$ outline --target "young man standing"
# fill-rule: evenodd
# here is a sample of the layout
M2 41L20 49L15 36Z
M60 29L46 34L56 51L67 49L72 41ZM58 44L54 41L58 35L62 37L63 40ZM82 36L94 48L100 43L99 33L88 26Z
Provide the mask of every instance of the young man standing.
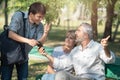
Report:
M9 29L9 33L8 34L9 38L10 38L21 43L25 43L25 53L24 53L26 56L26 61L20 64L18 63L10 65L6 65L3 60L2 64L2 75L1 80L11 80L12 74L12 72L15 64L17 70L17 74L18 80L27 80L28 74L28 54L32 47L37 45L39 41L43 43L46 41L46 38L50 29L50 24L46 24L43 28L43 23L42 25L41 21L45 15L46 14L46 10L45 6L41 3L40 2L36 2L32 4L31 4L29 8L28 13L25 13L24 17L25 19L24 23L23 20L23 16L21 12L20 11L16 12L15 13L12 17L11 22L8 28ZM23 26L25 29L25 35L24 37L19 34L23 34L23 30L22 32Z

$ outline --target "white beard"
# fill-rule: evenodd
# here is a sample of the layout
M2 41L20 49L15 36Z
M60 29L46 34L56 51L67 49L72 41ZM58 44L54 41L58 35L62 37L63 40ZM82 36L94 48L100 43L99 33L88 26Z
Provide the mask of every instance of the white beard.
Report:
M82 38L80 38L76 39L76 43L82 43L80 42L84 41L84 37Z

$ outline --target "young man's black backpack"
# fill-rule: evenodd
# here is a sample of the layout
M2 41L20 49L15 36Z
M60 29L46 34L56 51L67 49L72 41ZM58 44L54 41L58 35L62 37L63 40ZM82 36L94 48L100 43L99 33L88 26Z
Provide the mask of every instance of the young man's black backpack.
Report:
M1 49L2 45L1 47L2 43L2 40L1 42L3 34L1 32L0 37L0 75L1 73L1 59L2 61L1 54ZM4 25L4 31L7 27L7 25Z
M25 54L24 50L25 52L24 48L24 44L18 42L14 40L9 38L8 36L9 28L8 30L5 26L4 28L4 30L0 35L0 44L1 58L2 64L11 65L9 64L19 63L23 63L26 59L25 60L25 55L24 52ZM25 26L23 26L23 29L21 28L23 31L23 37L25 34ZM23 18L23 22L25 25L24 17L24 13L20 11L22 14Z

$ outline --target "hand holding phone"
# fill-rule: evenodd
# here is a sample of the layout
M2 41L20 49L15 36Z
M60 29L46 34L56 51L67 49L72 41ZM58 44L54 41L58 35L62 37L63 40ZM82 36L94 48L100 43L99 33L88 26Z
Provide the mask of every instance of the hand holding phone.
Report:
M39 48L43 47L43 45L39 40L37 45Z

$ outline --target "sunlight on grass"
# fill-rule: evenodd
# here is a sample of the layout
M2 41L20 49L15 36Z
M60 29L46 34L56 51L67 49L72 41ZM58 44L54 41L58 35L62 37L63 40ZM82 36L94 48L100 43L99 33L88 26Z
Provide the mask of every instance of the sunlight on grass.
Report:
M48 62L44 61L36 61L30 60L32 61L28 61L30 62L29 67L29 73L28 80L35 80L35 79L37 75L45 73L47 66Z

